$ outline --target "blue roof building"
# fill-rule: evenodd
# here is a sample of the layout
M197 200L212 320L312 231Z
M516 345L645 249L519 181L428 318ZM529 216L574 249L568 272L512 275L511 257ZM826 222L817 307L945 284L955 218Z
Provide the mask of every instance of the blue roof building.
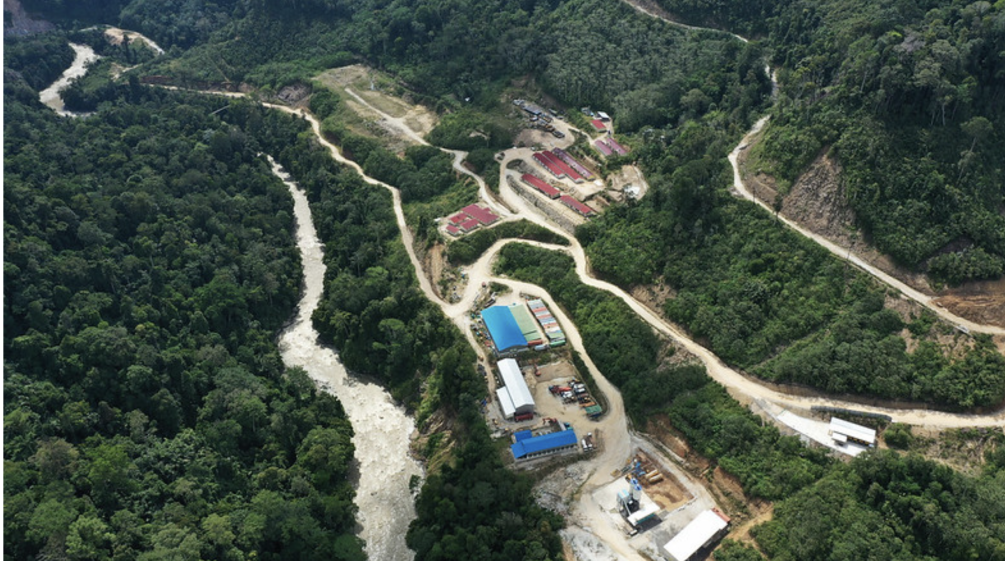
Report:
M511 445L511 450L516 460L524 460L543 456L567 450L575 449L578 443L577 437L573 429L557 432L521 440Z
M482 311L481 316L492 339L498 353L502 353L528 345L520 328L508 307L504 306L492 306Z
M533 437L532 430L524 430L520 431L514 433L514 437L517 442L522 442L520 441L526 440Z

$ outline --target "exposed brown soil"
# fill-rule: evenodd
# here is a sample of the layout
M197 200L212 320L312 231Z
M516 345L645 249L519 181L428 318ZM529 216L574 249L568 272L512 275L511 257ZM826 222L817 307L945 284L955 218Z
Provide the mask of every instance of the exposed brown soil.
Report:
M957 315L981 323L1005 327L1005 278L994 281L976 281L966 283L958 287L944 290L934 302Z
M705 486L711 493L727 515L731 517L734 528L741 528L747 521L759 519L767 520L773 507L771 502L752 499L746 496L737 478L717 466L713 468L711 461L693 450L683 436L674 429L666 415L657 415L650 418L645 427L645 432L657 440L682 459L681 467L700 480L709 481ZM750 532L748 527L744 532Z
M974 322L1005 327L1005 280L967 283L959 287L936 290L930 285L926 276L897 265L889 256L881 253L862 239L861 233L854 227L855 217L844 196L840 183L841 165L828 155L826 148L797 180L782 200L781 215L844 247L849 247L865 261L924 293L938 297L934 302L955 314ZM738 161L744 181L750 185L751 192L758 198L773 204L778 194L775 178L748 168L747 162L751 149L739 152ZM760 140L759 135L752 140L751 145Z

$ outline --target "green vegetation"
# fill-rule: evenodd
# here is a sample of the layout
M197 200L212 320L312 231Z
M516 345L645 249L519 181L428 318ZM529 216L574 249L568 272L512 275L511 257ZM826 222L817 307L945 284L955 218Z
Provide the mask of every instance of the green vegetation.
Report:
M791 560L884 559L897 560L974 559L1005 560L1005 472L1000 465L991 466L986 474L978 477L968 477L915 455L901 455L889 450L862 455L847 466L838 464L827 476L777 505L772 520L753 530L760 546L771 559Z
M480 229L453 242L448 246L447 257L453 265L464 265L472 263L480 257L497 241L501 239L514 238L528 239L552 244L569 245L568 240L541 226L529 221L521 219L517 221L504 222L492 228L486 229Z
M4 55L5 66L18 74L30 88L40 91L47 87L59 77L65 69L69 68L75 57L74 52L61 34L51 33L36 37L22 39L4 40ZM15 85L20 81L14 76L3 81Z
M674 427L682 432L699 453L717 462L739 478L748 494L769 499L783 498L823 476L829 461L821 450L810 450L800 444L798 438L781 436L776 428L762 422L728 395L722 387L707 377L701 364L662 365L661 343L656 334L621 301L608 293L582 284L575 275L571 257L514 242L501 250L497 270L520 280L537 284L549 292L577 325L591 358L608 379L620 388L627 412L641 425L649 415L664 412L669 415Z
M353 536L355 509L349 476L353 432L337 399L318 390L302 369L284 369L275 341L278 330L294 311L300 279L300 261L292 236L292 207L286 188L272 176L252 137L209 115L217 101L146 91L86 120L61 119L34 100L22 103L20 93L30 87L5 71L4 198L4 550L9 558L132 559L363 559L362 543Z
M728 27L768 32L767 45L773 50L782 86L771 124L752 156L758 167L790 184L820 152L829 150L843 165L843 192L872 243L905 266L927 271L937 281L957 283L967 280L999 278L1005 270L1005 219L999 211L1005 192L1000 145L1005 137L1005 108L1000 99L1005 58L1005 31L1000 23L1005 10L1002 4L963 1L916 3L871 2L867 0L789 0L769 4L719 0L712 7L690 0L661 0L670 11L701 21L709 17Z
M456 415L459 446L454 463L429 476L417 500L418 517L409 529L408 544L417 551L417 559L493 558L486 551L503 558L560 559L561 543L556 533L562 526L562 518L534 504L529 479L504 468L476 406L486 391L483 380L474 372L475 354L461 334L420 291L398 233L388 191L364 183L356 173L336 164L300 121L243 101L231 103L227 117L262 139L262 145L277 157L307 191L319 236L325 243L325 258L328 271L325 294L313 320L318 331L340 350L341 361L351 370L379 376L397 398L425 413L442 406ZM425 148L413 154L413 164L420 160L416 153L434 154ZM421 386L427 387L419 404Z
M995 405L1005 399L1005 360L993 347L979 341L961 358L947 358L947 351L926 336L911 354L899 332L904 326L897 314L884 308L884 293L869 277L851 268L814 243L792 232L755 206L723 194L732 177L723 157L736 140L713 126L713 117L709 116L680 128L662 152L644 147L643 160L649 170L650 194L636 205L615 207L576 231L596 271L621 286L650 283L659 278L678 292L665 303L666 316L686 327L693 336L726 361L767 379L805 384L828 391L924 401L959 408ZM924 333L931 320L922 316L910 332Z
M428 135L428 139L431 143L445 148L472 151L480 149L499 150L512 147L515 134L511 120L493 119L482 113L471 110L463 110L444 115L436 126ZM495 152L489 152L490 156Z

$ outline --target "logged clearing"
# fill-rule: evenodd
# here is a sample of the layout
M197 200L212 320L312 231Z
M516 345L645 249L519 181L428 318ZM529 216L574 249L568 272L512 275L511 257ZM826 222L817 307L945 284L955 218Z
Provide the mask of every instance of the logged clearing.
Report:
M378 71L363 65L357 64L328 70L318 75L314 79L341 94L347 93L345 89L350 89L376 108L393 118L402 121L407 127L421 136L428 134L437 125L438 117L434 112L421 105L414 103L409 92ZM343 99L358 113L366 118L378 119L382 116L343 95Z

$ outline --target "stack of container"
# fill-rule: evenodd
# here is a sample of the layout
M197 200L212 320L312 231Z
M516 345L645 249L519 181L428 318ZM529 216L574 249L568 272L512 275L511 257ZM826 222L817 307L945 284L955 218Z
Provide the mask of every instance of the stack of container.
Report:
M541 327L549 341L550 347L556 347L565 344L566 340L564 334L559 325L541 299L529 300L528 305Z

